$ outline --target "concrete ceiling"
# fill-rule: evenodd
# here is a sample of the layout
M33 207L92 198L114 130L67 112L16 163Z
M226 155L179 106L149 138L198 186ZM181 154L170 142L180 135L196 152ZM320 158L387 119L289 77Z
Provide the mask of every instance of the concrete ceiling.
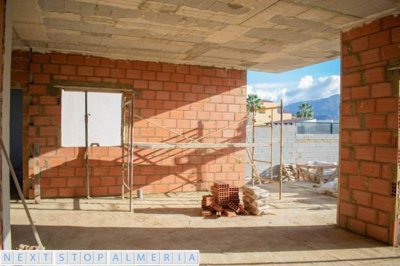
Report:
M106 57L189 64L279 72L333 59L339 56L339 34L341 29L375 16L398 12L400 8L400 0L206 0L19 0L11 1L13 25L13 49L28 48L42 52L55 51L99 55Z

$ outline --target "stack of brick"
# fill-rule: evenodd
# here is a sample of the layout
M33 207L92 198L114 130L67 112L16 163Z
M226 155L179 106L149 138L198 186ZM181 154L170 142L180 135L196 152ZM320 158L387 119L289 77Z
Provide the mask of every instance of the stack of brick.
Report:
M249 187L245 186L241 189L243 189L243 201L245 209L250 213L255 215L259 215L268 214L270 211L270 206L268 205L269 193L268 191L257 187Z
M202 216L206 217L211 216L215 213L217 218L223 215L229 217L233 217L239 214L248 215L248 213L245 209L243 205L240 204L239 188L235 187L231 187L227 184L222 182L214 182L214 184L211 188L212 195L207 195L203 196L202 205Z

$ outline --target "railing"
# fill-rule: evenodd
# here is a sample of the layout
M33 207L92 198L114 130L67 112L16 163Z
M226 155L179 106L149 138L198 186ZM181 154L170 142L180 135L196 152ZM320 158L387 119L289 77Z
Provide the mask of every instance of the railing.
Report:
M297 122L296 124L297 130L297 134L339 134L339 123L337 122L319 122L311 121L309 122L305 121L303 122Z

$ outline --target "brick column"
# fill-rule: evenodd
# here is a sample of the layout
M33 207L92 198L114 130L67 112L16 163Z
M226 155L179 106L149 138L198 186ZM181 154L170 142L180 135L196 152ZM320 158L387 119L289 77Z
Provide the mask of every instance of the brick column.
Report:
M398 162L399 146L398 142L399 114L399 70L395 70L400 66L400 17L388 16L342 33L342 71L341 100L340 181L340 192L338 216L338 224L342 227L352 231L390 244L397 245L397 234L395 224L398 223L396 205L396 200L399 194L396 190L398 179Z

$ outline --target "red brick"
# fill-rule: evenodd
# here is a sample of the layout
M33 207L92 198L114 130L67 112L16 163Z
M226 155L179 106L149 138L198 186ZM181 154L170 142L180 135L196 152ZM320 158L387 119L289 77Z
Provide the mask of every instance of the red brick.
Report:
M57 97L53 96L40 96L40 104L47 105L53 105L57 104Z
M369 98L370 96L370 91L369 86L364 86L362 87L355 87L351 89L351 97L354 99Z
M388 60L395 59L400 57L400 48L398 43L396 44L394 44L382 47L381 50L382 60Z
M93 196L104 196L108 194L108 192L107 187L93 187L91 191Z
M149 88L149 84L148 81L140 80L134 80L134 88L139 89L147 89Z
M380 195L374 194L372 200L372 206L377 209L391 213L393 213L395 208L395 200L394 198Z
M373 99L369 100L358 101L356 105L356 112L359 113L371 113L375 111L375 100Z
M128 78L137 79L141 79L141 71L139 70L128 69L126 73L126 77Z
M366 223L356 219L350 218L349 217L347 225L349 229L357 233L364 235L366 231Z
M372 132L371 143L374 144L391 144L393 143L392 134L391 132L383 131L374 131Z
M388 16L382 19L382 26L384 29L393 27L400 26L400 19L398 15L391 15L393 16Z
M373 49L371 50L365 51L360 53L360 60L362 65L371 64L369 63L379 62L380 60L380 50L378 49Z
M85 65L94 66L99 66L100 64L100 58L98 57L87 56L85 57L84 58L84 63Z
M369 162L363 162L365 161L361 162L361 174L363 175L375 177L380 177L381 175L381 166L379 163Z
M60 169L59 167L58 176L61 177L73 177L75 174L75 169L71 167L61 167Z
M348 161L342 160L341 163L341 172L349 174L358 174L358 162L352 161Z
M94 76L101 77L109 77L110 75L110 68L100 67L96 67L94 70Z
M172 64L164 63L162 65L162 71L165 72L176 72L176 65Z
M378 67L380 68L375 68L366 70L364 75L366 80L366 82L371 83L383 82L385 80L385 76L383 67Z
M347 129L355 129L360 128L360 121L359 117L353 116L343 116L342 119L342 128Z
M351 42L351 51L355 53L357 53L364 50L368 49L369 45L368 41L368 37L361 37L363 38L356 39L352 41Z
M43 126L52 125L52 118L47 116L35 116L31 119L33 120L33 124L36 126Z
M377 212L375 209L358 206L357 209L357 218L363 221L370 223L376 223L377 221Z
M359 144L369 144L370 142L370 132L368 131L351 131L350 135L350 139L352 143Z
M361 190L367 190L369 185L368 180L369 179L363 176L350 176L349 179L349 187L354 189Z
M112 186L116 184L116 178L114 177L101 177L100 180L101 181L100 185L103 186Z
M373 84L371 87L371 93L372 97L376 98L381 97L385 97L392 96L392 88L390 83L376 83L378 84Z
M50 55L48 54L39 54L35 53L33 54L32 55L32 62L35 63L46 63L50 62Z
M164 85L163 82L157 81L149 81L149 88L153 90L163 90Z
M388 226L389 224L389 215L383 212L378 212L378 224L382 226Z
M348 103L349 102L344 102L341 104L342 114L343 115L352 115L353 113L353 104L352 102Z
M190 75L185 75L185 82L188 83L193 83L191 84L195 83L194 84L198 83L198 76Z
M51 106L44 106L43 109L43 114L46 115L59 115L61 114L61 110L60 106L53 106L49 105Z
M371 224L367 224L367 236L368 236L386 243L388 242L389 234L388 228L383 227Z
M27 72L17 72L13 71L12 74L11 80L15 82L25 82L25 83L29 82L29 73ZM37 75L41 75L39 74L34 74Z
M115 60L114 60L107 58L101 58L100 63L101 66L110 68L114 68L116 67L116 63Z
M58 197L58 190L55 188L48 188L46 189L42 189L41 191L41 195L42 197L47 198Z
M355 158L359 160L373 160L374 156L374 148L372 147L360 146L356 146L355 149Z
M380 32L373 34L369 36L369 47L371 48L375 48L380 47L386 45L390 43L390 38L389 31L380 31Z
M66 187L66 178L62 177L63 178L56 177L54 177L50 179L50 183L52 187Z
M117 78L125 78L126 74L124 69L120 69L112 68L110 71L110 77Z
M376 150L375 156L375 160L379 162L383 162L396 163L397 161L397 148L391 148L377 147Z
M94 68L89 66L78 66L77 70L77 74L83 76L93 76L94 72Z
M55 64L46 64L44 65L43 66L43 72L49 74L58 74L60 70L60 69L59 65Z
M349 74L346 74L342 76L342 86L345 87L351 87L360 85L360 82L361 78L360 73L353 73Z
M385 180L373 178L370 178L369 181L369 189L371 192L380 194L385 195L390 195L391 191L391 184L389 180Z
M80 65L84 63L84 59L83 55L77 55L69 54L71 55L67 55L67 63L70 64L76 65Z
M160 81L169 81L170 79L170 75L172 74L163 72L157 72L157 74L156 79Z
M360 34L363 35L369 35L369 34L377 32L381 30L381 21L379 20L375 20L373 21L368 23L360 27Z
M165 91L157 91L156 94L156 99L161 100L169 100L170 98L170 93Z
M355 202L358 205L362 205L370 207L371 205L372 195L371 193L358 190L353 190L352 193L352 198Z
M43 136L56 136L57 134L57 128L55 127L41 127L40 130L40 135Z
M400 27L396 28L391 31L391 39L392 43L400 43Z
M34 83L43 84L48 84L50 81L50 75L46 74L34 74Z
M386 128L386 116L384 115L369 115L367 116L366 117L366 127L369 128Z
M387 128L390 129L397 129L398 127L398 115L396 114L389 114L387 117Z
M67 75L76 75L76 67L71 65L61 65L60 68L60 74Z
M126 60L116 60L117 67L115 68L120 69L129 69L133 67L132 61Z
M67 186L70 187L80 187L84 186L84 182L83 178L68 178L67 181Z
M67 55L65 54L56 53L52 53L51 56L51 63L62 64L68 63L67 62Z
M350 148L342 147L340 150L340 154L342 159L351 159L352 156L351 155L352 153Z
M376 110L378 112L397 112L399 107L398 106L399 102L398 98L383 98L381 99L377 99Z
M355 217L356 215L356 205L342 201L340 201L339 206L339 212L340 214L352 217Z
M31 63L29 67L30 72L35 73L41 73L42 71L42 64L39 64ZM14 68L14 66L11 67Z

